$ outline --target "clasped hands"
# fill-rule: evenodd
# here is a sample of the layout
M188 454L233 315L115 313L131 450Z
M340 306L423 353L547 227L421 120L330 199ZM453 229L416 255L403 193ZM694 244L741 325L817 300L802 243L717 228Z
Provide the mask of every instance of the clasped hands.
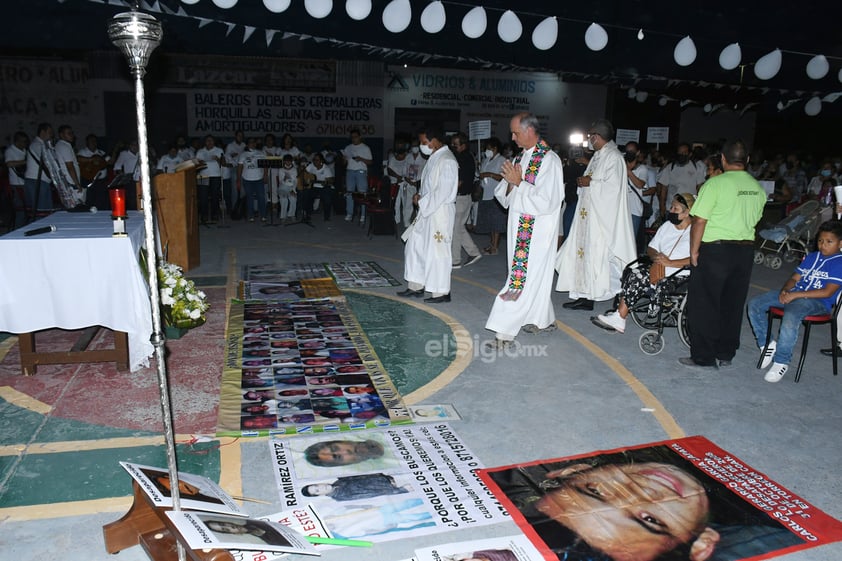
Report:
M514 186L520 184L522 177L522 169L519 164L515 164L507 160L502 163L502 176L508 183Z

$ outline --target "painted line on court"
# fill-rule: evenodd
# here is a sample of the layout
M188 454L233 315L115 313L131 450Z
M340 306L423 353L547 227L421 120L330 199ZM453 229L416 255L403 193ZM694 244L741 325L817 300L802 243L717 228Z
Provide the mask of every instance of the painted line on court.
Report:
M473 342L470 337L464 336L468 331L463 324L439 310L421 303L414 302L407 299L385 294L355 289L346 289L344 291L388 299L394 301L417 308L443 321L454 335L457 349L466 349L465 353L455 353L455 359L439 374L426 384L403 397L404 403L408 405L413 405L429 397L445 387L464 371L471 361L473 354Z
M557 319L555 323L557 327L588 350L593 355L611 369L638 397L645 407L653 410L653 415L670 439L680 438L686 436L684 432L666 408L651 391L624 366L600 347L566 324ZM492 294L496 295L497 291L477 282L459 278L460 281L483 289Z
M20 408L44 415L48 414L53 407L9 386L2 386L0 389L0 397L7 402Z

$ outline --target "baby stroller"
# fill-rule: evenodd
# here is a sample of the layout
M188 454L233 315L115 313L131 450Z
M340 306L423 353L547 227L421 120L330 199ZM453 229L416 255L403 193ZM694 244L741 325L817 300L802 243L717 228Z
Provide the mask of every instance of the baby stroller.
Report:
M635 324L646 331L640 335L638 343L641 351L648 355L658 355L663 349L665 344L663 335L664 327L676 327L681 341L686 347L690 348L686 309L688 276L685 272L689 268L685 267L658 281L656 286L649 291L647 296L642 296L630 307L629 312Z
M797 207L783 220L771 228L760 230L759 235L763 240L754 255L754 263L764 265L775 270L780 268L784 260L791 263L801 260L809 253L813 240L822 221L821 208L818 201L811 200Z

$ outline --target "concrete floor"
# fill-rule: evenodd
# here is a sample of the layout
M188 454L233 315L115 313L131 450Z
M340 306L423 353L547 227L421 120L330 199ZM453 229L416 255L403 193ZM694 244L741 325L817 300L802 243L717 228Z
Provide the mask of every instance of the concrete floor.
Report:
M550 334L520 335L521 342L546 346L546 356L494 359L477 356L456 376L423 396L423 403L452 403L464 418L452 426L487 467L570 455L698 434L703 435L834 517L842 519L842 484L836 474L842 455L837 434L840 423L839 391L842 379L832 377L830 360L817 352L829 344L829 327L816 327L801 382L794 385L791 372L780 384L767 384L754 366L757 356L748 325L744 326L742 344L731 368L702 373L678 365L677 358L688 354L674 330L665 331L666 348L657 356L645 356L638 348L639 329L630 323L624 335L608 333L590 324L590 312L563 310L566 294L554 293L559 330ZM344 260L375 260L399 280L403 270L403 244L392 236L367 237L365 229L336 217L326 223L317 215L315 227L263 227L258 223L234 222L229 229L201 228L201 264L191 275L233 275L242 264ZM121 510L105 503L100 514L55 517L49 504L35 520L3 519L0 507L0 560L50 558L78 561L106 558L100 526L119 518ZM477 343L492 337L483 327L496 292L505 279L507 262L503 251L453 273L452 303L429 306L462 324ZM416 547L517 532L513 522L505 524L379 544L370 549L336 550L324 553L326 561L408 559ZM264 439L238 441L243 495L275 502L271 505L248 504L255 516L281 510L279 501L261 481L272 481L269 451ZM755 265L751 294L779 287L790 274L786 267L778 272ZM842 543L781 557L788 560L842 560ZM145 560L144 552L138 546L119 553L121 561ZM371 293L394 294L395 288L371 289ZM477 236L481 248L488 238Z

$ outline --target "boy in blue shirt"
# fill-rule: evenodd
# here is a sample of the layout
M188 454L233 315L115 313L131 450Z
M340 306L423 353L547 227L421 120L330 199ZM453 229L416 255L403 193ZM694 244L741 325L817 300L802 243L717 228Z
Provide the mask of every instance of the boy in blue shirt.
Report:
M817 241L818 251L808 254L779 292L771 291L751 299L748 305L748 315L755 337L763 355L761 368L770 367L763 378L768 382L779 382L787 371L792 355L792 351L798 336L799 327L804 317L829 313L835 304L842 281L842 222L830 219L819 227ZM777 342L772 340L764 350L765 339L768 327L767 311L770 306L783 306L784 312Z

